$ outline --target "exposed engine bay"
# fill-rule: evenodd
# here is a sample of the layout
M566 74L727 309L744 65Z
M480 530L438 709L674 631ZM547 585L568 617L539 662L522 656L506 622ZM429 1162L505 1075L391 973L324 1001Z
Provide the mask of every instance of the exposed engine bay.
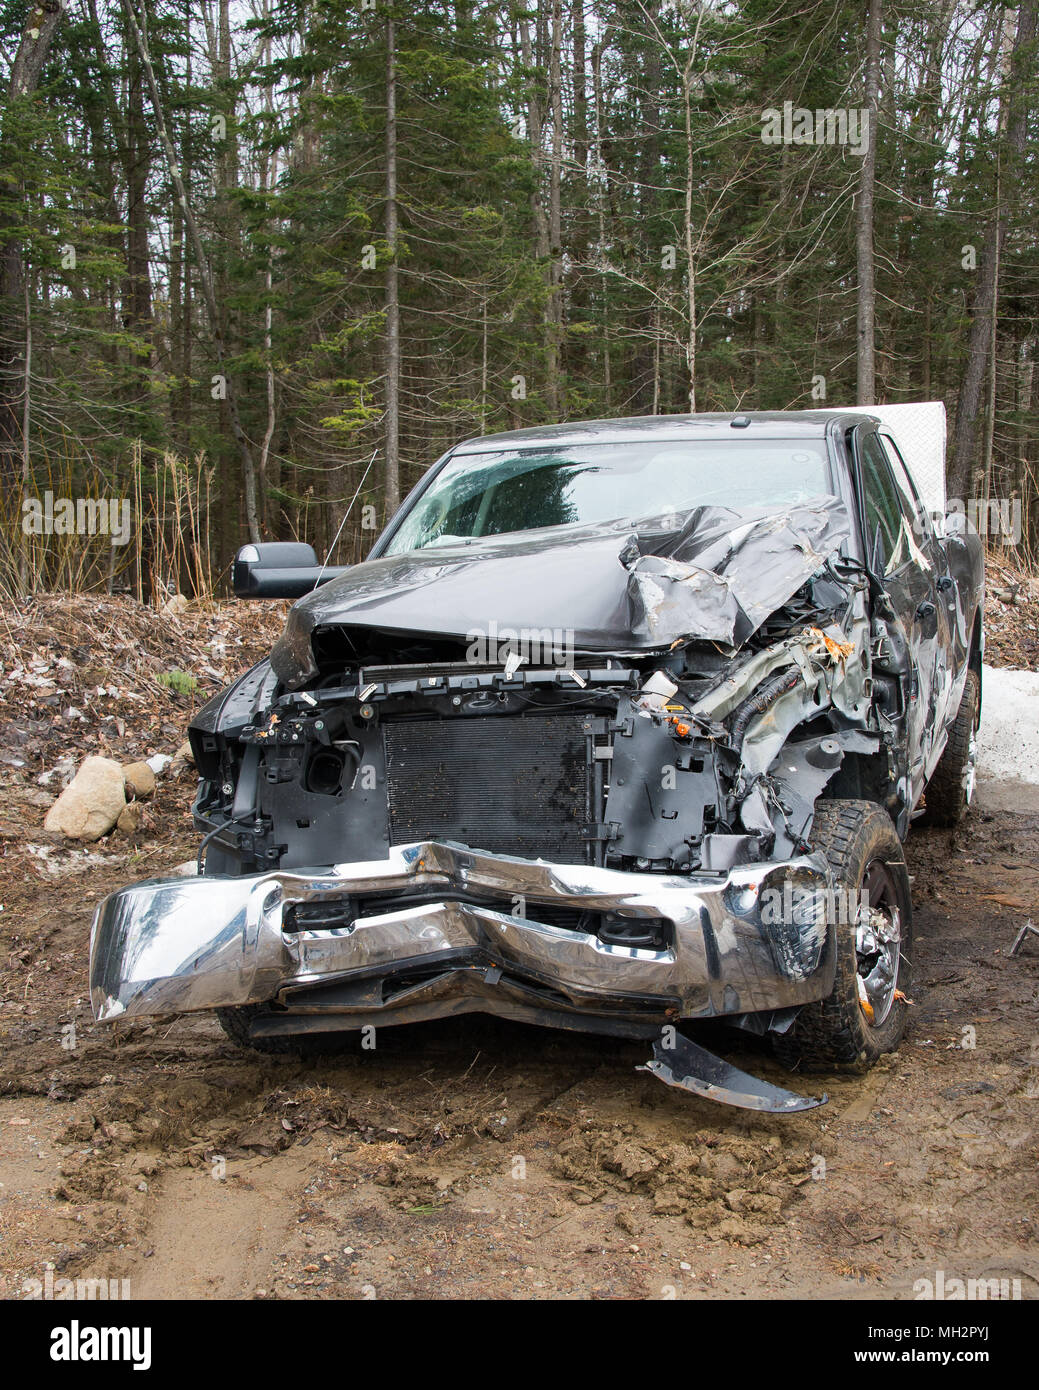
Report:
M566 850L567 861L654 872L716 871L805 849L815 800L849 755L876 754L898 715L897 671L874 699L867 583L857 564L838 555L840 504L831 505L814 533L795 532L781 567L775 563L778 535L791 519L772 515L729 550L741 584L727 584L724 565L705 572L682 556L703 550L702 534L720 529L717 515L691 517L682 530L611 540L628 564L618 564L639 614L625 652L568 650L564 629L498 629L491 634L500 660L479 662L478 633L429 637L321 623L306 627L298 606L269 669L260 668L196 719L190 735L203 782L195 811L202 830L234 826L209 852L233 853L241 871L334 863L345 842L366 858L429 834L505 853L537 857ZM799 580L825 541L832 547L815 572L758 622L773 596ZM645 656L632 643L636 633L668 638L667 646ZM672 636L695 622L723 634L709 641ZM893 764L889 795L896 812L898 771ZM582 549L572 544L566 559L579 567ZM738 650L722 639L744 630ZM691 589L689 575L711 579ZM294 661L305 641L311 653ZM386 662L390 649L406 659Z

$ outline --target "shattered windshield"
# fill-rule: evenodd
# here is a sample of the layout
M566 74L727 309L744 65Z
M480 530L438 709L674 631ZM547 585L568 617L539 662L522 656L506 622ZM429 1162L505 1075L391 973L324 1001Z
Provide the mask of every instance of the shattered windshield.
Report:
M646 519L707 505L740 509L801 503L831 493L824 439L739 439L701 441L555 446L453 456L412 507L384 552L388 555L540 528Z

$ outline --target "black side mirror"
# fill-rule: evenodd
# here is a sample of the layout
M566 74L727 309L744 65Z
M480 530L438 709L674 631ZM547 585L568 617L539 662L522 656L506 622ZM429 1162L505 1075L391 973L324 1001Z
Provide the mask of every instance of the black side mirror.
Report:
M236 596L242 598L298 598L344 573L347 567L321 567L312 545L293 542L271 542L246 545L238 551L233 565L232 586Z

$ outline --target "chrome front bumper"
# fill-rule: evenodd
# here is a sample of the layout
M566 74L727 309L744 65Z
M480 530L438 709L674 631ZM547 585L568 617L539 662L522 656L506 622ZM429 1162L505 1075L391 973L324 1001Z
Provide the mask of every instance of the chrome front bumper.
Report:
M480 972L480 998L467 1007L488 1012L519 1012L495 1007L495 986L531 988L556 1011L703 1018L777 1010L823 997L831 990L834 972L832 935L823 906L831 881L821 856L734 868L725 875L668 876L510 858L444 842L423 842L393 849L386 860L346 864L315 874L277 871L249 877L162 878L126 887L104 899L95 916L91 934L90 992L97 1020L175 1013L276 1001L276 1008L313 1015L316 989L362 980L369 983L343 1011L391 1022L394 975L429 980L443 967L436 993L444 1013L465 1011L450 1003L452 993L470 993L473 971ZM538 903L671 921L672 942L661 950L607 944L594 935L538 921ZM348 925L297 931L282 930L289 905L333 902L349 898L354 918ZM797 895L798 911L763 911ZM386 904L387 893L411 894L409 903ZM366 910L365 894L380 898Z

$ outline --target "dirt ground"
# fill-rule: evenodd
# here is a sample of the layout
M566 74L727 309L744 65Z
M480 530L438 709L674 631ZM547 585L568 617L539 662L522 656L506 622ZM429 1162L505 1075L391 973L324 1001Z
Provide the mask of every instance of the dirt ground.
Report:
M793 1117L761 1116L701 1101L636 1070L646 1047L477 1019L378 1032L376 1050L302 1062L243 1054L205 1017L112 1028L92 1024L86 985L88 933L96 902L124 882L161 875L195 854L192 769L162 777L138 833L77 847L43 831L46 808L88 751L125 762L178 748L190 711L268 649L281 621L276 608L222 604L161 616L123 599L48 596L0 614L0 1297L25 1298L27 1280L126 1279L131 1298L913 1298L916 1280L1018 1278L1023 1299L1039 1297L1036 1193L1039 1093L1039 937L1012 958L1008 949L1028 916L1039 925L1039 807L1001 784L981 788L981 803L957 832L914 830L908 843L917 931L915 1002L905 1046L866 1078L794 1078L794 1087L831 1096L828 1105ZM1039 602L989 599L989 660L1035 669ZM716 1031L706 1041L748 1070L790 1085L764 1048ZM191 675L190 691L169 682L176 670Z
M644 1047L475 1019L379 1032L376 1051L303 1061L244 1055L205 1017L112 1028L92 1024L84 979L91 912L101 895L128 880L164 873L191 854L190 776L161 784L147 848L114 841L87 849L34 842L42 810L9 791L4 807L0 889L0 1295L23 1298L27 1279L128 1278L132 1298L913 1298L915 1280L954 1277L1019 1279L1024 1299L1039 1295L1036 1188L1039 1087L1039 937L1012 958L1008 948L1028 914L1039 923L1039 816L975 810L958 832L915 831L909 841L918 941L912 1024L904 1047L866 1078L795 1079L830 1093L829 1105L792 1117L761 1116L700 1101L637 1071ZM785 1077L764 1050L716 1033L712 1041L732 1059L775 1080Z

